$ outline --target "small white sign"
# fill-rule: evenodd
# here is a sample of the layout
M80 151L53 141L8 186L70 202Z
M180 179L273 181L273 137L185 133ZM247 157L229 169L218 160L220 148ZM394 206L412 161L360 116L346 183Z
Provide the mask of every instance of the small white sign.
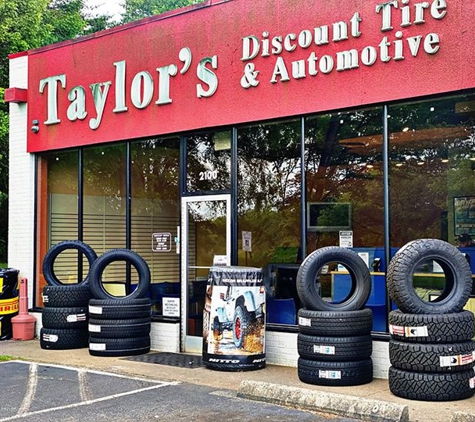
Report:
M339 246L345 248L349 248L353 247L353 231L339 231Z
M180 315L180 299L178 298L164 298L166 297L162 298L162 304L163 316L172 317L179 317Z
M242 250L248 252L252 252L252 232L248 231L242 231Z
M213 262L213 266L227 266L228 264L227 256L225 255L214 255Z
M364 261L367 267L369 268L369 252L358 252L358 254Z

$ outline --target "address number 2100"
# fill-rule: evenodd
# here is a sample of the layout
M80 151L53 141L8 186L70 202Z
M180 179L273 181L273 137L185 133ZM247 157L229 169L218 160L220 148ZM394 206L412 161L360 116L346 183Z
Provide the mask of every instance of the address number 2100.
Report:
M209 171L204 171L199 173L199 180L202 181L216 180L218 176L218 171L216 170L207 170Z

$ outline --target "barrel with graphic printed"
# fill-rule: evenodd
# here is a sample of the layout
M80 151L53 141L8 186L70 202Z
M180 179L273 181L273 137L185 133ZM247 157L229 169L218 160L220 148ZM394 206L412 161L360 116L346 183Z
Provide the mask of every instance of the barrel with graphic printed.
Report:
M0 340L6 340L11 339L13 335L12 322L12 318L18 314L19 308L19 270L11 268L3 269L0 268Z

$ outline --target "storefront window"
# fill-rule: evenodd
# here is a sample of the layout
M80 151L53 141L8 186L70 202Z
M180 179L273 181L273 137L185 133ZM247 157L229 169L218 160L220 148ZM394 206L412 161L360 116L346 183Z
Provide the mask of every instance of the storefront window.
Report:
M294 279L301 258L300 249L300 220L301 183L300 120L282 123L252 126L238 131L238 264L264 268L267 286L268 300L267 323L278 323L295 324L298 301ZM279 268L288 281L277 286L274 281Z
M54 245L62 241L78 239L78 150L49 153L38 157L38 203L37 214L38 218L37 225L38 229L37 244L38 254L37 267L39 276L36 292L36 304L42 306L42 289L46 284L43 274L42 265L45 254ZM59 255L55 261L55 275L65 283L76 283L78 278L77 251L68 250ZM84 271L88 270L87 261L85 258L83 264Z
M327 114L306 119L305 148L306 186L307 254L326 246L340 246L350 248L359 254L372 272L373 295L367 305L373 309L373 314L380 314L372 328L377 331L385 331L386 288L384 275L378 275L379 269L374 267L378 255L383 255L384 235L382 141L382 108L374 108L343 113ZM349 295L351 286L347 269L335 262L328 262L321 270L319 277L323 299L334 302L341 302Z
M162 314L162 298L166 296L179 297L180 285L179 260L180 256L177 252L177 242L180 211L179 210L179 138L153 139L131 143L131 248L147 261L151 272L151 285L150 292L155 314Z
M430 238L440 239L459 247L471 262L473 274L475 254L469 246L471 238L475 238L475 97L471 95L429 100L389 107L390 150L390 242L395 251L411 240ZM425 300L436 297L443 287L444 281L442 268L434 262L425 262L420 265L414 276L413 282L419 295Z
M84 187L83 208L83 240L92 247L98 255L115 248L125 248L126 242L126 144L117 144L112 146L93 147L84 149L83 158L84 165L83 174ZM123 285L126 281L125 262L119 261L108 265L102 276L103 281L110 284L106 286L111 294L119 296L124 294Z
M186 148L187 154L187 192L218 191L230 190L231 136L231 131L223 131L191 136L187 138Z

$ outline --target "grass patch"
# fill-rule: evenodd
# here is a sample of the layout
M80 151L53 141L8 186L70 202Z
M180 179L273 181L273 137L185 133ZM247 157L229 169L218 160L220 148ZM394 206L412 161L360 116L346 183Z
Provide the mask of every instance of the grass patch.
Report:
M4 263L0 262L0 268L8 268L8 267L7 263Z
M0 362L3 362L13 360L18 360L18 358L12 356L4 355L0 355Z

